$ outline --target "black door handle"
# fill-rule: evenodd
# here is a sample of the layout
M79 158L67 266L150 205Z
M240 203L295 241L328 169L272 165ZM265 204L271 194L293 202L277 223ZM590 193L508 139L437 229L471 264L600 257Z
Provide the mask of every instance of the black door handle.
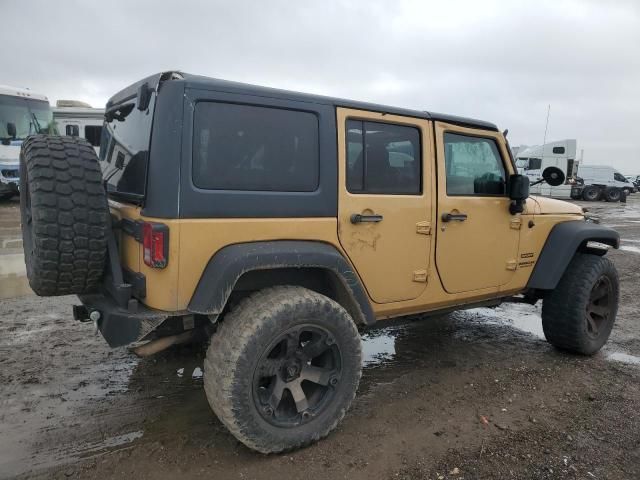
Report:
M351 214L350 219L352 224L368 222L375 223L379 222L383 220L383 216L375 214L373 215Z
M457 221L464 221L468 218L467 214L461 213L456 214L448 213L443 213L442 216L442 221L444 222Z

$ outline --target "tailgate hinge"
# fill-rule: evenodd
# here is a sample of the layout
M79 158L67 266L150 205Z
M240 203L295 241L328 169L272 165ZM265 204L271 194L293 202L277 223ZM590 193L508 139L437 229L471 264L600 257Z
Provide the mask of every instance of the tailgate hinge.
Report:
M413 272L413 280L414 282L423 283L427 283L428 279L428 275L427 270L417 270Z
M430 235L431 233L431 229L430 222L428 221L421 221L416 224L416 232L419 234Z

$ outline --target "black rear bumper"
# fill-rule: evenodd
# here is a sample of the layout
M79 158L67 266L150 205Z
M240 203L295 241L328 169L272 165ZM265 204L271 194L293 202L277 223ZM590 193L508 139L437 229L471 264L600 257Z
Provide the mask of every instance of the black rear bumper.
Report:
M135 312L121 307L109 295L96 294L78 296L84 308L74 308L74 319L79 320L88 320L92 312L98 312L97 326L110 347L118 347L142 340L159 326L165 320L169 317L169 313L150 309L138 304Z

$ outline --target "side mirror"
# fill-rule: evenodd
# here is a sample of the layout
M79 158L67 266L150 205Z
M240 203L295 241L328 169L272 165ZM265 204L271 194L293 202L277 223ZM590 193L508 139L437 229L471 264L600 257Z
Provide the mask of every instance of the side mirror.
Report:
M542 178L548 185L553 186L558 186L564 183L565 179L565 175L563 171L556 167L551 166L544 169L542 174Z
M509 196L511 200L519 201L523 201L527 199L529 195L529 178L525 175L516 174L509 177Z
M17 134L17 131L15 123L9 122L8 122L6 127L8 135L13 139L15 139Z
M516 174L509 177L509 198L513 201L510 206L509 210L512 215L524 212L524 203L529 196L529 178L525 175Z

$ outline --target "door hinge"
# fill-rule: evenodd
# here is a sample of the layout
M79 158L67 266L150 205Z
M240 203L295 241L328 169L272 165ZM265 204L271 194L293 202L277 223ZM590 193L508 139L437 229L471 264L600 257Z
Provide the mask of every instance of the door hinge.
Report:
M506 263L506 269L509 270L513 271L517 269L517 261L515 260L508 260Z
M416 232L419 234L430 235L431 233L431 229L430 222L428 221L421 221L416 224Z
M511 229L520 230L522 225L522 220L520 216L513 218L510 221L510 227Z
M428 275L427 270L417 270L413 272L413 280L414 282L423 283L427 283L428 277Z

